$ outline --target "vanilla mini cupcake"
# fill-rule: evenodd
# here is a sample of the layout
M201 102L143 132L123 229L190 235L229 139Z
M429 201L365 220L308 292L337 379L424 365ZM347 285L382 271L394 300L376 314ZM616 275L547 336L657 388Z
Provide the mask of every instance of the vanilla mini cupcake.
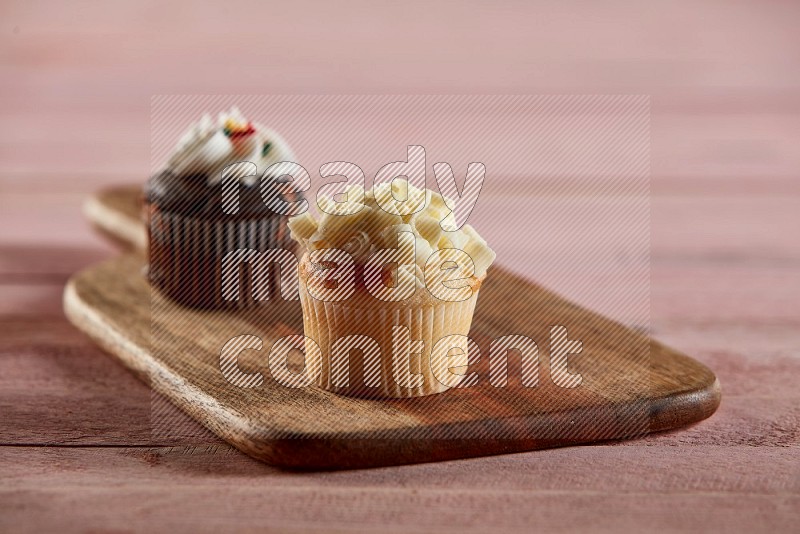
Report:
M439 224L450 211L440 194L427 190L418 190L403 180L394 180L393 185L381 184L366 192L358 186L347 189L345 203L320 196L322 217L318 220L308 213L289 219L290 235L306 249L299 267L300 294L307 344L317 344L306 348L306 354L322 354L322 363L318 383L322 388L342 394L366 397L414 397L435 394L456 386L463 380L468 360L468 335L479 290L495 254L471 226L466 225L459 231L445 232Z
M264 202L260 185L261 175L274 163L293 160L292 152L279 135L247 120L234 108L215 120L206 115L185 133L162 170L150 178L144 192L145 215L149 232L149 261L148 276L151 284L172 299L184 305L202 308L243 308L259 303L253 296L252 279L241 277L238 299L226 301L222 292L222 261L229 252L246 249L262 252L278 248L292 249L294 244L285 230L287 217L278 213ZM233 175L238 177L238 185L225 194L222 184L222 171L239 162ZM270 295L277 284L271 283L265 291ZM271 270L266 279L274 282L275 273ZM231 191L237 194L238 203L234 203Z

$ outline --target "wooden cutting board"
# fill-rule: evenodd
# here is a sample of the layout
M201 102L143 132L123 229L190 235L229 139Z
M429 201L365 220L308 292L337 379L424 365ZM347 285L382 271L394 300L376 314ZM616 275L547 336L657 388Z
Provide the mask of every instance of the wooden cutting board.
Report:
M344 397L313 387L290 390L271 379L266 362L269 349L277 338L303 331L300 303L277 301L256 313L199 311L181 308L151 289L143 276L145 232L138 218L138 187L129 187L100 192L87 203L87 213L94 225L134 251L74 275L65 289L64 308L71 321L155 389L215 433L254 458L287 468L349 468L423 462L514 452L613 439L629 438L688 425L709 417L720 404L720 386L713 373L702 364L646 336L570 302L549 290L495 266L480 293L470 335L481 349L482 359L469 369L478 372L478 385L428 397L402 400L369 400ZM535 340L539 347L539 383L535 388L522 385L520 358L509 356L507 387L493 387L489 381L488 350L490 341L506 334L521 334ZM548 354L550 325L566 326L570 338L583 341L583 353L569 358L569 372L582 375L582 383L576 388L560 388L550 379ZM261 373L266 378L258 388L239 388L226 381L220 369L220 350L227 340L242 333L260 337L264 349L241 352L238 363L244 372Z

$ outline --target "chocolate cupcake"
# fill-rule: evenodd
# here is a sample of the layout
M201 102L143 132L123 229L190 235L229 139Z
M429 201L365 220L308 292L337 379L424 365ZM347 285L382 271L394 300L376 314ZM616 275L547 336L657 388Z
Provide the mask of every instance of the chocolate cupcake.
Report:
M240 277L238 298L231 300L224 299L222 290L223 260L229 252L246 249L262 252L278 248L293 250L293 243L285 229L287 217L268 203L277 201L278 193L261 190L261 176L270 165L282 161L293 161L294 156L284 141L274 132L248 121L235 108L214 121L207 114L184 135L164 168L149 180L144 192L145 215L149 231L149 261L148 276L151 284L173 300L188 306L200 308L245 308L277 296L276 268L272 265L259 283L268 282L268 292L259 294L260 301L253 296L253 272ZM233 184L223 187L223 172L236 178L237 186Z

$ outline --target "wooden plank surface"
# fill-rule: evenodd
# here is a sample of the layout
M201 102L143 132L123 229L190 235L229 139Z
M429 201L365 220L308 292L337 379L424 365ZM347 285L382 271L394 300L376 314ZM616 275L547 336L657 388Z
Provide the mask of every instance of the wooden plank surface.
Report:
M527 455L470 460L470 469L458 469L458 463L445 463L363 471L289 476L221 446L144 449L109 448L7 449L2 452L12 468L4 473L14 489L0 489L0 507L8 521L28 517L31 527L48 527L48 507L75 510L61 518L64 529L77 530L86 524L103 525L106 529L143 530L155 524L162 528L207 531L246 528L257 523L259 530L315 530L324 525L324 531L379 530L479 531L498 526L524 532L532 528L562 531L591 527L592 531L611 532L640 528L643 523L656 521L663 530L736 530L744 522L757 522L760 526L788 532L797 518L798 488L793 451L785 448L743 448L733 451L727 446L695 446L683 449L629 445L553 450L546 457ZM774 477L751 474L746 468L720 469L721 454L737 461L771 465L784 474ZM699 468L709 474L701 480L693 472ZM61 466L56 473L48 466L53 464ZM81 506L89 498L94 506Z
M356 1L337 4L293 2L277 8L254 3L76 5L11 1L0 5L0 305L0 531L210 531L225 528L303 531L580 531L791 532L800 523L797 481L800 449L800 402L794 378L800 369L798 277L800 257L795 228L800 227L798 15L798 2L671 2L656 5L553 1L521 4L426 2L425 16L412 17L409 3L379 9ZM209 437L187 437L170 443L147 427L151 401L148 390L69 326L60 311L60 295L68 275L111 255L113 249L93 234L80 215L85 195L107 184L138 182L149 170L150 95L168 93L299 93L640 93L652 95L652 216L651 323L653 335L715 369L726 395L714 417L689 429L625 443L347 473L286 475L252 460Z
M493 459L441 463L432 471L407 466L345 474L303 475L310 486L288 486L285 476L237 454L213 437L180 439L174 446L154 438L147 424L151 402L147 390L69 327L56 309L62 285L34 278L26 285L13 278L14 293L3 292L4 301L15 303L1 318L13 334L4 336L2 404L9 407L15 433L4 433L0 464L6 484L2 517L10 523L45 527L57 519L44 511L30 520L33 498L59 511L58 520L78 531L81 525L143 529L155 521L185 528L268 523L278 530L347 529L355 524L448 530L452 525L438 524L433 511L450 509L452 500L470 503L469 521L455 518L456 529L479 531L497 523L521 531L535 523L557 530L635 528L652 521L669 530L703 528L717 530L747 523L763 529L787 530L797 518L797 495L800 404L793 378L800 369L796 315L787 294L794 286L769 284L775 273L795 274L798 264L788 235L767 237L779 259L747 254L758 242L746 244L752 220L777 221L792 215L780 207L793 205L781 195L766 195L729 241L736 254L724 261L702 251L700 235L690 241L653 239L665 252L654 256L652 274L653 327L657 337L697 357L716 371L725 387L725 401L713 418L690 429L613 445L504 456ZM736 197L708 198L702 210L693 196L675 195L653 200L657 220L674 211L696 219L708 209L722 214ZM43 388L58 399L37 409L36 394L26 406L17 402L20 391ZM405 518L401 512L421 497L431 506L423 517ZM15 251L21 266L43 259L39 251ZM299 498L311 503L313 514L290 511ZM712 314L713 301L727 299L724 315ZM125 499L135 494L141 505L132 509ZM80 372L88 358L97 373ZM72 225L81 232L80 213L76 209ZM41 424L30 425L32 413L42 414ZM96 448L101 445L137 445L133 448ZM771 313L764 318L751 310L753 306ZM174 519L167 510L180 510L184 518ZM94 247L85 264L104 249ZM103 504L102 509L81 506L89 502ZM57 404L77 408L53 412ZM37 443L70 447L40 448ZM662 225L655 235L670 235ZM5 272L20 272L10 262ZM87 398L105 409L93 410ZM34 312L50 309L42 319ZM722 227L709 235L725 235ZM502 508L508 515L488 513ZM116 379L98 381L98 375Z
M344 398L316 388L289 389L268 379L260 389L231 388L219 372L218 346L232 336L246 331L271 346L280 336L300 332L300 303L275 302L269 320L246 314L196 312L176 305L152 291L140 275L144 262L138 255L127 255L75 274L65 289L64 306L69 319L152 386L217 434L250 455L279 466L299 468L347 468L398 464L521 451L559 445L638 436L645 433L685 426L712 415L719 403L719 384L711 371L692 359L589 310L575 306L554 293L496 267L482 289L470 336L486 349L486 340L509 332L537 339L546 334L539 325L558 324L568 328L583 344L589 356L571 366L584 377L579 389L560 389L544 377L536 388L525 388L513 377L505 389L489 385L487 360L469 370L478 373L481 383L476 387L413 400L381 402ZM199 328L204 332L202 340L195 335ZM519 368L511 361L512 373Z

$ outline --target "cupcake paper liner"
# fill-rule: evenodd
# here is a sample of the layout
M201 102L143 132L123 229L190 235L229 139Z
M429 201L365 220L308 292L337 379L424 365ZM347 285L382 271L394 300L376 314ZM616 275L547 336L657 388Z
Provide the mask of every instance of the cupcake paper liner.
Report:
M250 249L262 252L269 249L282 248L293 250L293 244L285 234L285 216L262 217L250 220L212 220L162 211L151 205L149 209L149 223L150 245L148 276L152 284L175 301L188 306L206 308L242 309L270 301L254 299L252 291L254 283L263 284L269 283L269 300L273 299L278 292L277 269L271 265L266 275L268 280L252 280L250 276L240 276L239 298L235 300L224 300L222 292L222 261L229 252L244 249Z
M442 392L457 385L464 377L445 376L448 367L462 367L458 372L463 373L468 362L467 343L458 344L462 352L447 359L433 357L435 370L431 368L431 353L436 343L442 338L456 334L463 336L468 335L478 295L478 290L467 300L459 302L438 301L432 297L419 304L406 305L402 302L386 302L375 299L374 306L355 306L347 301L335 302L320 301L308 294L306 284L301 275L300 296L303 313L305 336L318 344L322 354L322 362L318 385L324 389L344 395L372 398L399 398L424 396ZM393 326L407 327L411 342L424 341L424 348L418 355L412 354L408 361L401 358L396 371L393 360ZM361 344L371 350L351 350L343 358L333 359L332 350L337 340L354 335L367 336L375 341L379 350L372 344ZM406 381L414 376L422 376L421 384L415 386ZM434 371L444 378L446 383L440 382ZM341 364L349 359L349 365ZM422 288L417 291L428 291Z

